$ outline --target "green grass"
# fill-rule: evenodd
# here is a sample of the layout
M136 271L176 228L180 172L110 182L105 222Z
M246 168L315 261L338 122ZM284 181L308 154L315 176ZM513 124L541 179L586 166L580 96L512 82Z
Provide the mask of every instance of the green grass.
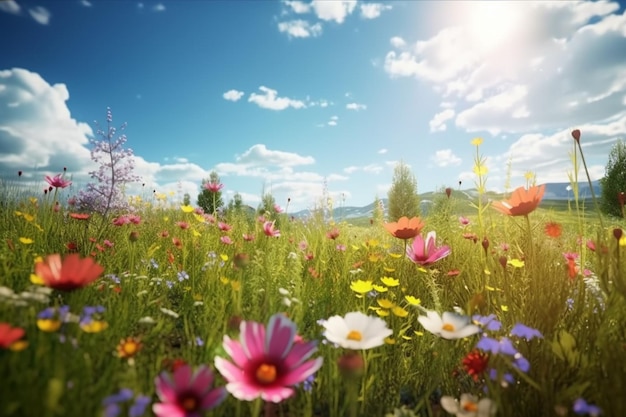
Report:
M310 391L299 386L296 395L272 409L260 407L262 416L348 416L354 410L347 399L351 383L358 386L357 412L359 416L384 416L404 404L418 416L444 416L438 398L469 393L490 398L498 404L498 416L532 417L573 414L572 404L580 396L602 408L606 416L626 416L626 338L625 265L623 248L613 236L613 229L625 226L621 220L604 221L608 228L601 230L594 211L577 212L565 202L545 201L528 219L507 217L487 207L479 216L464 198L433 195L435 207L425 218L425 233L435 229L439 243L451 246L451 255L423 269L402 255L405 244L385 231L379 220L359 219L333 224L320 217L293 221L285 214L267 213L283 234L280 238L267 238L258 220L234 213L221 220L233 226L230 232L221 232L215 224L201 222L191 213L143 202L137 204L142 223L117 227L93 213L88 221L71 219L66 208L54 213L52 196L28 199L5 187L0 212L0 321L25 329L28 347L20 351L0 350L0 370L3 380L0 392L0 416L101 416L103 399L126 387L157 400L153 379L178 357L193 365L212 365L215 355L226 356L221 343L225 334L238 338L236 323L239 319L266 322L273 313L284 312L298 325L299 333L304 339L320 341L318 355L325 359ZM479 334L460 340L446 340L425 331L416 318L425 312L407 302L406 296L418 297L423 308L440 312L462 309L465 314L495 315L503 327L489 336L503 338L517 322L539 330L544 337L529 341L510 336L515 347L531 366L526 373L514 367L510 356L492 355L488 363L498 377L494 380L484 373L475 381L462 368L462 359L475 348ZM355 382L342 376L336 362L346 351L325 343L318 320L352 311L381 316L394 332L387 344L362 353L367 361L366 373ZM36 258L55 253L67 254L70 241L82 256L93 256L106 270L97 282L69 294L53 291L39 302L28 296L36 290L30 280ZM87 333L73 320L54 332L44 332L37 327L37 315L47 307L66 305L78 317L86 306L104 306L101 318L109 326L101 332ZM257 405L230 397L209 415L251 416ZM117 344L128 336L140 339L143 347L131 360L117 357ZM370 281L384 291L360 296L350 288L356 280ZM544 227L547 222L561 223L564 234L556 238L545 236ZM577 274L571 278L564 252L579 253ZM238 268L233 261L244 253L250 262ZM384 286L382 277L396 278L399 286ZM326 236L335 226L341 232L334 241ZM462 228L458 216L470 216L471 224ZM501 383L501 376L509 372L516 382ZM395 311L380 307L388 302L403 309ZM223 235L231 236L232 246L219 241ZM255 241L244 241L243 233L254 233ZM478 242L465 238L463 233L475 233ZM595 241L595 252L585 246L588 239ZM179 282L179 272L185 271L189 278ZM184 230L177 225L182 220L191 226ZM131 232L139 233L136 242L129 239ZM163 308L177 313L177 318L166 314ZM225 385L218 373L216 385ZM101 237L94 235L105 224ZM69 197L61 190L58 199Z

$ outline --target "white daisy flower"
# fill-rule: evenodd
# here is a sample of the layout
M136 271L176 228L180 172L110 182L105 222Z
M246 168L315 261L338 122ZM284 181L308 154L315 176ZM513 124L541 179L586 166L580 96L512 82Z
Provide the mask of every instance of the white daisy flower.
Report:
M443 396L441 399L441 404L445 411L458 417L490 417L495 415L496 411L496 404L491 399L485 398L478 400L478 398L470 394L462 394L460 398L460 402L454 398L449 396Z
M383 320L377 317L369 316L363 313L357 311L348 313L343 317L336 315L324 321L322 325L325 329L324 335L327 340L342 347L356 350L373 348L384 344L384 339L392 334L392 330L387 327L387 323Z
M427 331L446 339L458 339L470 336L479 332L480 328L476 325L470 323L470 319L469 317L450 312L444 312L441 317L436 311L426 311L427 316L419 316L418 320Z

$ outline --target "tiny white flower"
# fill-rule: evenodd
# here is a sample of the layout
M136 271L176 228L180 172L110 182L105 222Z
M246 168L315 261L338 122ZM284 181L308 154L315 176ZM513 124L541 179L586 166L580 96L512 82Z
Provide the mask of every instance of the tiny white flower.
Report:
M203 301L195 301L194 304L194 306L200 306L204 305Z
M278 289L279 293L284 296L286 296L290 294L290 292L288 290L281 287L281 288Z
M149 316L146 316L139 319L138 322L144 324L155 324L156 322L157 321L153 318Z
M467 316L460 315L450 312L444 312L441 317L436 311L427 311L425 316L419 316L418 320L427 331L446 339L458 339L470 336L479 332L480 328L476 325L470 323L470 318Z
M491 399L485 398L478 400L478 398L470 394L462 394L460 398L460 402L450 396L443 396L440 402L445 411L458 417L490 417L495 415L496 411L496 404Z
M147 290L142 290L138 292L137 295L137 296L141 296L149 293L148 292Z
M290 307L292 303L292 302L289 298L285 297L284 297L282 301L282 302L286 307Z
M179 316L179 314L172 310L165 308L160 308L161 312L174 318L178 318Z
M344 317L336 315L331 317L321 324L325 329L324 335L327 340L342 347L356 350L373 348L384 344L384 339L391 335L393 331L387 327L387 323L378 317L369 316L361 312L348 312Z

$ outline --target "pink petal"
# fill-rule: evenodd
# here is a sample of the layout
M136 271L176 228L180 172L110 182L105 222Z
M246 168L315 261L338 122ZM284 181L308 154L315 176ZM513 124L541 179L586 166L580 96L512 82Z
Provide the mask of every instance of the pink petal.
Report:
M226 389L231 395L238 399L246 401L250 401L258 398L261 394L261 388L257 386L249 384L245 382L241 381L237 381L226 384Z
M161 401L168 402L175 402L177 397L177 393L176 388L173 381L171 377L167 372L162 372L155 380L156 393Z
M205 366L201 366L196 372L191 383L189 388L194 392L199 393L203 393L209 391L213 384L214 377L212 372L209 368Z
M253 359L264 355L265 328L263 324L255 322L243 321L240 326L240 341L244 352L248 358Z
M215 366L220 373L229 383L231 382L244 381L245 379L243 370L236 366L230 362L220 357L215 357Z
M176 369L173 376L174 381L174 385L177 391L180 392L185 390L189 388L192 382L193 372L192 368L188 365L184 365Z
M263 400L278 403L287 398L293 395L295 391L291 388L287 387L278 386L276 387L264 387L262 391L261 396Z
M317 349L316 343L312 342L306 343L295 343L292 348L288 355L283 362L286 368L290 369L300 364L309 358Z
M224 401L228 394L227 390L223 387L211 390L202 400L201 409L205 411L210 410L220 405Z
M296 333L296 325L290 320L282 314L274 314L270 319L267 327L267 331L265 339L265 353L271 357L283 359L290 352Z
M155 403L152 407L154 414L158 417L186 417L186 413L174 403Z
M248 361L249 360L244 351L241 344L237 341L232 340L228 336L224 336L223 346L225 350L233 360L237 366L243 368Z
M306 362L295 368L290 370L290 372L286 375L285 375L281 381L285 385L294 385L299 383L303 381L311 375L315 373L321 367L323 363L323 358L320 357L310 361Z

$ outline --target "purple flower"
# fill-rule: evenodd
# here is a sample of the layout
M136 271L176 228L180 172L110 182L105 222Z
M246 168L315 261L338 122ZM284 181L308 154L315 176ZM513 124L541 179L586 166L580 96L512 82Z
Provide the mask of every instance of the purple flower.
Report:
M536 337L539 338L543 338L543 335L537 329L531 328L521 323L516 323L510 332L511 336L515 336L523 338L527 340L531 340Z
M102 403L103 406L107 406L112 404L116 404L121 402L125 402L133 398L134 394L132 390L127 388L122 388L118 393L110 395L103 400Z
M499 340L492 338L488 337L484 337L477 343L476 348L477 348L495 355L501 353L506 355L515 356L518 352L515 348L509 338L504 337Z
M140 395L136 397L134 404L129 408L129 414L128 412L129 417L139 417L143 416L147 407L151 402L151 398L144 395Z
M595 405L589 404L582 398L578 398L573 405L573 411L578 415L589 415L593 417L601 416L602 411L599 407Z
M513 365L521 371L525 373L530 369L530 364L528 360L519 353L518 353L514 356L515 358Z
M474 322L482 326L487 330L492 331L497 331L501 329L502 323L498 320L496 318L495 314L491 314L487 316L475 315L472 318Z

